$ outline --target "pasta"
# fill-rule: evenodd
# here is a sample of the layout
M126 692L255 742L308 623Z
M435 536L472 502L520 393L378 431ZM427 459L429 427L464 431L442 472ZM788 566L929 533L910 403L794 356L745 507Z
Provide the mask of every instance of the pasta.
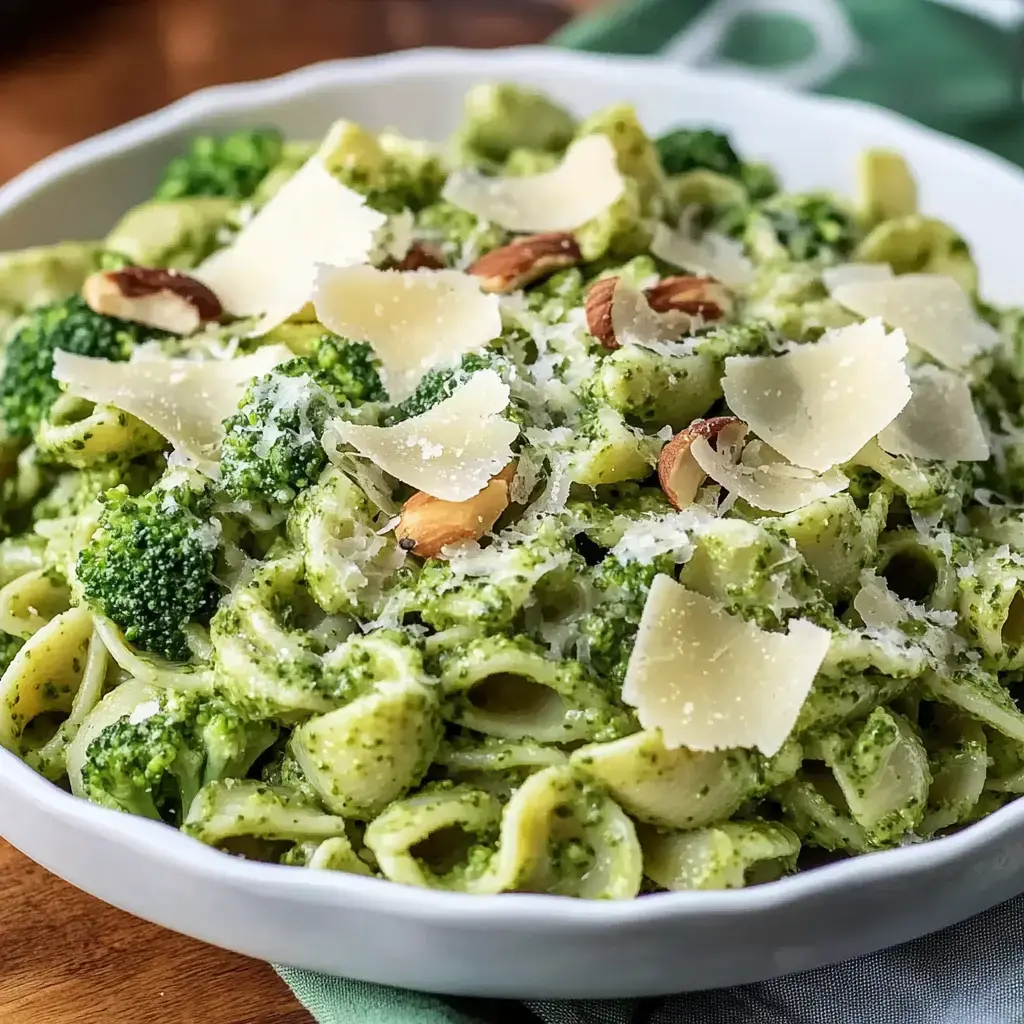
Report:
M865 153L854 198L784 191L768 166L743 159L720 133L679 129L652 140L623 103L578 120L542 94L507 84L474 88L457 135L446 148L338 121L319 144L243 129L244 147L206 141L170 165L153 198L127 213L104 240L0 254L0 745L82 799L153 819L234 856L468 894L531 892L595 899L762 884L815 863L950 834L1024 792L1024 370L1019 359L1024 312L984 302L970 248L957 229L918 209L914 173L895 152Z

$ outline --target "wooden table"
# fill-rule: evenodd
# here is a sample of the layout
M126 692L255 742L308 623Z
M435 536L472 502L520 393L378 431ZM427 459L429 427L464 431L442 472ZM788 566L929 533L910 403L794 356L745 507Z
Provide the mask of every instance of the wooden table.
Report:
M276 74L314 61L426 45L497 46L541 41L567 19L571 7L595 6L594 0L168 0L79 5L77 14L67 16L66 31L56 36L53 17L35 39L8 41L0 63L0 182L56 149L152 110L202 86ZM268 966L209 947L140 921L107 906L47 874L0 840L0 1022L11 1024L308 1024L312 1020Z

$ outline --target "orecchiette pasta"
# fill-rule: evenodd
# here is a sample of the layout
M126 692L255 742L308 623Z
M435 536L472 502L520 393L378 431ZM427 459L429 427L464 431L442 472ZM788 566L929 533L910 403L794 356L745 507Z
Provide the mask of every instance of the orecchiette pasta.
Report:
M129 211L104 240L0 255L0 744L79 798L155 820L233 855L444 890L627 899L658 889L732 888L772 881L799 863L922 840L962 829L1024 792L1024 312L983 302L968 244L945 222L919 213L912 169L889 150L863 155L856 198L784 190L769 167L744 160L716 130L680 128L651 139L630 107L618 103L582 121L538 92L499 83L474 89L453 145L441 147L339 121L321 141L285 141L270 128L205 139L168 167L152 199ZM184 307L167 320L172 284Z

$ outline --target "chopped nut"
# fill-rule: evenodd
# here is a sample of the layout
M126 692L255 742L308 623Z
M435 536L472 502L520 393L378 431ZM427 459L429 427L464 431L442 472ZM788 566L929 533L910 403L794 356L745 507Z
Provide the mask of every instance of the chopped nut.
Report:
M732 425L741 425L745 434L746 428L737 417L724 416L703 420L696 420L670 440L661 451L657 465L658 478L661 488L675 509L683 509L693 502L700 487L707 476L690 453L690 448L696 436L704 437L712 444L721 432Z
M506 294L522 288L558 270L573 266L581 261L582 255L574 236L564 231L522 237L481 257L469 268L468 273L481 278L481 289L485 292Z
M585 310L588 328L596 340L606 349L616 349L621 347L616 339L613 324L612 313L614 294L620 279L614 276L599 280L589 289L585 303Z
M510 463L475 496L462 502L445 501L419 491L404 503L396 533L401 548L423 558L440 557L444 547L461 540L477 540L490 530L509 504L509 488L515 473L515 463Z
M444 269L447 265L440 249L428 243L414 242L402 259L394 263L394 269L401 271L413 271L421 269Z
M217 296L203 283L177 271L159 268L128 267L120 270L94 273L87 278L82 289L82 295L91 309L100 314L116 317L178 334L189 334L205 322L217 320L224 312Z
M732 309L732 298L727 288L714 278L690 276L673 276L662 280L645 290L644 294L655 313L681 312L707 321L721 318Z

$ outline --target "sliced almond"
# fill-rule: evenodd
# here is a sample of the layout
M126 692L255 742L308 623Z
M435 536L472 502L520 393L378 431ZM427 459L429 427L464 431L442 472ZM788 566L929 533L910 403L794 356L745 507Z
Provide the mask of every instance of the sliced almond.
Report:
M414 242L402 259L394 263L394 269L402 271L410 271L422 269L445 269L447 265L442 252L439 248L428 243Z
M518 290L556 271L574 266L583 258L573 234L563 232L553 232L522 237L481 257L468 269L468 273L481 279L481 289L486 292L505 294Z
M698 437L703 437L712 443L724 429L733 425L743 425L737 417L724 416L695 421L674 436L661 451L657 465L658 478L661 488L675 509L683 509L693 502L707 475L697 463L690 450L693 441Z
M439 558L444 547L462 540L477 540L490 530L509 504L509 490L516 468L513 462L498 474L475 497L459 502L445 501L419 491L404 503L396 532L400 547L422 558Z
M732 310L732 297L729 291L721 282L709 277L687 276L673 276L662 280L646 289L644 293L651 308L658 313L680 312L708 321L720 319Z
M191 334L203 323L219 319L223 312L219 299L205 284L180 272L162 268L129 267L116 271L96 272L87 278L81 291L87 305L96 312L178 334Z
M616 349L621 346L616 339L612 314L615 291L620 281L619 277L609 277L598 280L589 290L585 302L585 311L589 331L602 346L608 349Z

